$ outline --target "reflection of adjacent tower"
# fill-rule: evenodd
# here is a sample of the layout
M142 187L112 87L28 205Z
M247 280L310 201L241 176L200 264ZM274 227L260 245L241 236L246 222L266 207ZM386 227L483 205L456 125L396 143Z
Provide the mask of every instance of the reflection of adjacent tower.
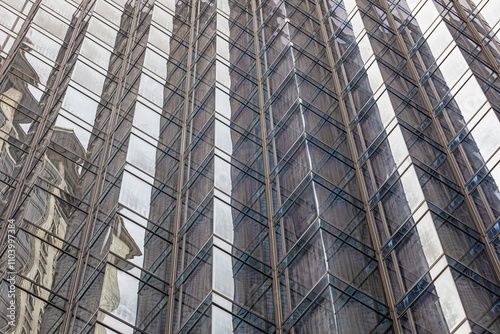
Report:
M33 68L27 60L25 51L29 48L23 43L22 49L19 54L14 60L12 69L6 76L5 84L1 87L2 93L0 96L0 182L0 211L4 211L7 207L9 202L9 193L11 194L12 189L9 185L13 185L13 178L15 178L22 164L22 158L23 154L18 145L26 140L26 133L23 124L28 123L30 119L26 115L25 105L36 106L38 103L30 91L29 87L38 81L38 76ZM17 266L25 268L26 261L30 256L22 256L27 254L30 247L29 243L21 241L16 245L22 257L17 260ZM0 285L0 310L5 310L9 302L7 299L6 286L3 281ZM5 325L5 319L3 315L0 325L0 330L12 329ZM0 268L6 268L6 258L2 258L0 264ZM45 205L43 201L38 204L42 207ZM3 314L7 314L6 311L2 311Z
M56 127L53 132L51 148L43 157L43 166L38 177L48 180L54 187L52 194L35 188L25 208L24 219L29 223L38 226L32 230L34 238L26 238L24 234L19 233L18 249L27 252L24 263L19 263L18 275L23 277L19 283L17 298L17 322L15 327L9 329L8 333L31 333L35 334L40 332L42 319L46 304L39 299L49 300L53 286L55 273L58 266L59 249L63 246L63 240L66 234L67 226L71 223L68 218L69 214L68 207L60 198L68 198L65 194L76 195L79 179L77 167L84 155L84 150L77 138L71 130ZM34 298L31 294L25 291L34 291L39 298ZM54 247L49 247L45 241L49 241ZM68 159L63 158L60 154L64 154ZM29 281L33 281L37 285L34 285Z
M88 321L88 310L96 310L102 301L102 309L109 312L115 309L119 302L117 285L102 286L105 282L117 281L111 265L97 280L93 272L110 250L127 260L141 253L133 242L119 217L114 220L113 211L117 205L119 190L114 180L107 179L103 188L96 188L96 166L100 160L103 165L103 138L107 131L112 132L110 146L117 143L124 144L125 148L114 146L110 154L115 157L103 171L115 177L125 161L126 147L122 140L129 135L130 122L116 122L122 126L115 128L110 125L111 103L115 98L118 79L122 67L128 66L128 54L124 56L128 40L136 35L119 32L114 44L115 51L109 61L108 76L104 84L93 130L90 140L81 140L82 129L66 130L56 126L42 141L50 143L46 153L38 163L36 169L37 183L23 207L22 219L35 226L31 234L19 232L19 268L19 276L32 280L35 285L22 278L18 290L24 288L31 293L20 292L18 299L22 305L17 313L20 324L16 326L15 331L24 330L28 333L49 332L62 323L65 314L60 309L67 311L83 295L79 294L75 300L68 300L73 285L83 281L89 288L80 304L86 310L78 313L75 328L75 332ZM38 82L37 76L22 53L15 60L12 78L7 84L1 106L6 110L6 127L11 126L9 140L28 141L22 137L24 133L18 123L24 122L21 102L32 110L26 110L26 115L40 114L41 104L33 99L29 100L29 85ZM137 96L133 88L138 86L132 73L138 73L135 67L124 81L126 97L120 100L122 108L119 112L121 119L126 118ZM86 225L91 226L95 221L87 221L89 216L89 203L95 191L99 194L100 203L95 203L99 217L88 245L81 244ZM91 247L91 252L84 278L75 277L79 247ZM133 7L128 4L117 23L125 32L131 31ZM135 48L131 59L140 68L140 48ZM85 34L81 32L74 44L69 45L69 49L80 47ZM15 156L10 171L6 167L0 170L10 176L15 174ZM70 62L63 67L71 70L77 57L72 57ZM77 95L68 90L66 100L76 99ZM57 54L59 64L66 48ZM146 19L140 27L148 29L149 25ZM74 124L63 117L64 125ZM57 93L66 92L64 87L60 86ZM96 19L89 26L95 30ZM107 196L100 196L103 189L107 192ZM71 38L72 28L65 37ZM87 30L87 23L83 23L83 31ZM47 80L52 82L57 72ZM105 213L112 217L102 219ZM89 106L81 106L86 112ZM77 21L73 15L72 24ZM117 263L118 268L126 268ZM137 36L143 36L140 30ZM6 101L11 104L4 107ZM1 204L0 209L7 207Z
M64 303L64 287L71 273L70 266L62 259L73 256L76 250L67 247L66 239L68 227L75 224L74 215L74 205L78 206L79 165L85 157L84 151L72 129L54 127L52 123L59 110L59 102L67 82L57 82L59 70L65 69L65 74L68 78L73 64L71 60L63 62L64 56L78 49L80 43L70 43L73 30L62 24L56 27L40 24L37 30L30 21L29 27L17 37L22 40L20 48L11 48L11 64L2 75L1 92L1 108L6 120L4 125L10 130L2 133L1 142L3 161L0 165L1 180L14 187L3 192L0 210L3 214L14 202L18 205L12 213L17 225L16 260L17 284L16 327L8 328L9 332L38 333L46 323L44 317L57 318ZM28 13L29 19L38 22L43 21L44 9ZM57 35L59 43L51 40L51 45L44 44L47 32ZM77 19L72 13L64 13L67 20L75 26ZM22 189L20 199L16 199L14 188ZM45 131L43 137L35 143L36 133ZM11 157L15 162L14 166L4 165ZM51 98L53 94L59 94L55 103ZM6 296L3 289L1 295Z
M18 140L17 145L26 140L25 131L21 128L21 124L30 122L32 120L24 113L27 111L24 106L36 106L38 103L30 91L29 86L38 83L38 75L30 64L26 58L26 53L22 50L13 62L13 67L7 75L7 79L1 88L2 92L0 98L0 180L8 184L11 177L15 177L16 172L19 168L20 158L22 154L18 147L13 147L10 142ZM8 196L6 194L8 186L1 184L0 188L2 211L7 205ZM25 45L23 45L24 50L29 48Z
M32 51L15 51L13 65L0 84L0 216L6 206L18 223L18 322L13 333L273 333L457 332L484 327L477 332L498 332L498 265L494 247L500 239L498 189L493 176L500 170L498 145L482 134L498 123L494 103L497 93L492 57L483 57L490 32L478 37L474 30L484 13L494 23L495 18L484 10L498 1L482 1L483 9L469 11L479 19L469 22L463 18L458 1L267 0L135 1L92 0L88 1L42 1L37 15L27 15ZM20 1L0 1L0 12L12 10ZM6 284L0 284L0 308L5 309ZM70 29L65 40L56 22ZM441 37L451 41L447 50L441 49ZM73 12L84 20L80 27L72 18ZM8 205L8 199L20 195L19 203ZM468 7L480 0L468 0L459 2ZM5 325L5 312L0 309L0 322ZM470 47L468 39L485 48ZM445 11L435 9L447 2Z

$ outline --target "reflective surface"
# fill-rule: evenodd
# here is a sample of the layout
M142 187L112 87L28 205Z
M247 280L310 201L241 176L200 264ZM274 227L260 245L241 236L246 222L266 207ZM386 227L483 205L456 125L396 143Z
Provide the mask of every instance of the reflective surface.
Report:
M0 332L12 333L500 333L500 190L500 162L499 5L495 0L248 0L75 0L7 1L0 1L0 213L3 222L15 219L16 251L14 271L9 267L7 222L0 225ZM10 277L12 270L16 276L15 322L8 319Z

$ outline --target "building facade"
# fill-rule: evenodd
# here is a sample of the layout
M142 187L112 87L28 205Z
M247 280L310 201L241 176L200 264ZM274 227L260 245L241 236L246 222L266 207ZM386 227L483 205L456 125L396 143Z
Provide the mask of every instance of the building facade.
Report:
M9 334L88 333L280 333L500 333L500 36L500 1L493 0L0 0L0 332ZM15 220L15 268L10 268L7 221ZM15 275L15 299L9 298L10 276ZM11 302L15 304L14 320L8 317Z

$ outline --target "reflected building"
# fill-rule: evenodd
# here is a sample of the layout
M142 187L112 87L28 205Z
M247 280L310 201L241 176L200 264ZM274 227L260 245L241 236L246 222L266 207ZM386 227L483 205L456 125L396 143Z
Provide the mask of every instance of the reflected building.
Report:
M3 221L16 220L16 320L8 323L7 224L0 224L0 332L21 334L84 333L500 333L500 162L499 4L492 0L217 0L0 0L0 214Z

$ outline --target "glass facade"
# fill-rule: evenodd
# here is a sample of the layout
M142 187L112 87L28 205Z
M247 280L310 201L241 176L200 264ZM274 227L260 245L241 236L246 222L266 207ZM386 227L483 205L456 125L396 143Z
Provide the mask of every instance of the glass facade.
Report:
M489 0L0 0L0 332L8 334L104 333L280 333L500 333L500 1Z

